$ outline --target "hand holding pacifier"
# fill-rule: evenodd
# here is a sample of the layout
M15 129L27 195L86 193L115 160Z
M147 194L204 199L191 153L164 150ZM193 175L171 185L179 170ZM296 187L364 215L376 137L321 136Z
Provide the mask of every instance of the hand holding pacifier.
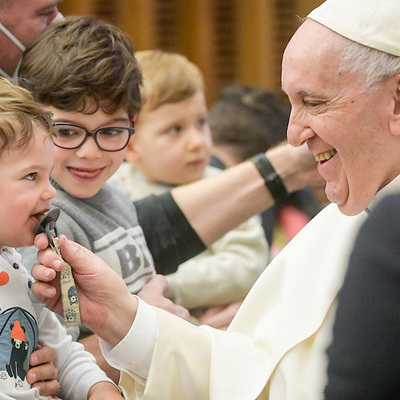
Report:
M60 275L63 312L65 323L67 327L79 325L81 322L77 292L70 264L64 260L65 266ZM51 249L57 254L62 257L58 244L58 235L56 223L60 213L60 209L53 209L46 214L39 222L35 232L36 235L43 232L46 233Z

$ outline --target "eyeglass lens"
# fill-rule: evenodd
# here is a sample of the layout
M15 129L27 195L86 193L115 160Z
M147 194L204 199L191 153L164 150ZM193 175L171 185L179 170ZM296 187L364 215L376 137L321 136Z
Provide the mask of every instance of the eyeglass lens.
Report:
M122 150L127 145L130 136L130 132L128 128L120 127L110 127L102 128L92 133L87 131L82 127L64 124L62 125L56 125L56 135L54 138L55 145L66 149L74 149L80 147L86 140L88 136L93 136L95 139L97 144L102 150L113 151Z

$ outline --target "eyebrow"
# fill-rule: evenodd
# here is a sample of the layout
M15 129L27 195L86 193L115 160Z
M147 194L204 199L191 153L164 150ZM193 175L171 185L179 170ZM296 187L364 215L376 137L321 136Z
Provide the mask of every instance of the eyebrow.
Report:
M63 0L56 0L51 4L50 4L38 9L36 12L38 14L42 13L48 10L50 10L55 7L59 7L57 6L62 3Z
M296 94L302 97L317 96L321 96L317 93L313 93L308 91L302 90L300 90L296 92Z
M327 96L323 94L318 92L313 92L305 90L299 90L294 93L298 96L305 97L313 97L324 98ZM283 88L282 86L281 89L287 96L287 94Z
M22 173L29 173L33 171L41 171L45 169L47 169L42 165L44 164L40 164L34 163L36 164L30 164L25 166L21 169ZM53 164L52 170L54 169L54 165Z
M109 126L113 126L114 124L121 123L131 123L131 120L127 117L117 117L110 120L103 124L99 124L102 126L106 126L105 127ZM53 122L60 122L78 125L81 126L81 123L77 123L77 122L68 118L56 118L58 119L53 119Z
M128 118L124 117L118 117L110 121L110 123L127 122L129 123L132 121Z

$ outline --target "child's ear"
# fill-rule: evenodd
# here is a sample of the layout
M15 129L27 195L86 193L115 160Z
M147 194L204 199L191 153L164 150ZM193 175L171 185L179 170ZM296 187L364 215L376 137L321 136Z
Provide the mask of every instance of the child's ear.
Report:
M125 157L125 160L131 163L136 164L137 164L140 158L139 154L136 150L135 143L134 144L135 140L134 135L133 135L130 140L127 146Z

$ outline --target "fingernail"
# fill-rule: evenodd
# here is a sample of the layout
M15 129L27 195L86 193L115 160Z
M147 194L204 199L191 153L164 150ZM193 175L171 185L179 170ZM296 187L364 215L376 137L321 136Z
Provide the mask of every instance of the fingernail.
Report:
M53 265L54 268L59 269L61 265L61 261L59 260L54 260Z
M49 288L47 289L46 290L46 294L48 297L52 297L54 294L54 288Z

